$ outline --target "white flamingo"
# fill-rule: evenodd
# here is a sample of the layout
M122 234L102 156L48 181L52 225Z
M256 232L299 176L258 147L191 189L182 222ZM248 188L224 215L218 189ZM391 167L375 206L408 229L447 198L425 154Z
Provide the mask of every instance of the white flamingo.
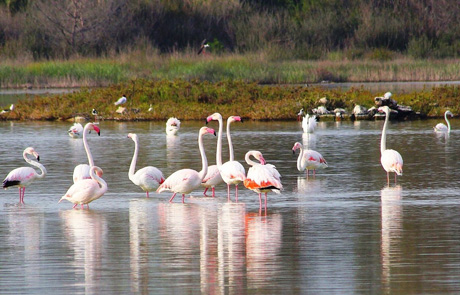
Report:
M164 177L162 172L157 168L152 166L148 166L138 170L139 171L135 172L136 164L138 156L139 149L138 144L138 138L137 134L133 133L129 133L127 138L131 138L135 144L135 148L133 156L128 175L130 180L136 185L142 188L146 193L147 199L149 196L149 192L157 189L160 184L164 182Z
M230 202L230 185L235 184L235 197L237 203L238 201L238 184L244 181L246 177L246 173L244 168L240 162L234 160L234 155L232 142L230 132L230 124L234 122L242 122L242 119L238 116L230 116L227 120L227 136L229 148L229 161L225 162L219 169L221 176L223 180L227 185L227 193L228 191L227 197Z
M74 123L70 128L68 131L69 136L73 138L78 138L82 136L84 128L83 127L80 123Z
M386 149L386 133L388 126L389 118L390 114L390 110L388 106L378 107L378 111L383 111L386 115L381 137L381 163L384 169L387 173L387 182L389 185L389 173L394 171L395 175L395 184L397 175L401 176L403 172L403 160L401 156L397 151L390 149Z
M107 190L107 183L101 178L97 175L102 175L103 173L102 169L96 166L92 166L89 171L91 179L82 179L74 183L61 198L58 203L59 203L63 200L66 200L74 204L73 209L79 204L83 210L85 203L89 210L89 203L99 198L104 195Z
M297 161L297 169L301 172L306 170L306 175L308 179L309 174L309 170L313 170L314 177L316 169L324 169L328 167L327 163L323 156L319 152L312 150L308 149L304 149L303 145L299 142L296 142L293 147L292 150L294 154L297 149L301 149Z
M182 203L184 203L185 195L190 193L201 186L201 183L207 172L208 165L203 144L203 135L209 133L216 135L214 129L205 127L202 127L199 132L198 142L200 153L202 160L202 170L198 172L192 169L182 169L175 172L171 175L158 187L157 192L160 193L164 191L171 191L174 193L168 202L172 202L177 193L182 194Z
M74 183L82 179L89 179L91 178L89 173L90 167L94 166L94 161L90 150L87 142L87 138L86 137L90 130L92 130L96 131L99 136L100 134L100 130L98 126L92 123L87 123L84 128L83 133L83 142L85 150L87 154L89 165L87 164L81 164L77 165L74 169L73 175L73 179ZM99 175L101 177L102 175L103 174Z
M41 170L41 174L38 174L33 168L29 167L23 167L17 168L11 171L6 177L3 181L2 188L6 189L9 187L19 187L19 199L21 204L25 204L24 203L25 188L37 179L44 178L47 172L45 167L39 163L39 154L35 151L33 147L29 147L24 150L23 155L24 160L31 165L37 167ZM31 155L35 157L37 161L32 160L27 157L27 155Z
M222 177L218 168L222 166L222 130L223 124L222 117L219 113L215 113L209 116L208 116L206 120L206 124L213 120L217 120L219 123L219 127L217 143L216 154L216 165L212 165L208 166L208 171L204 179L203 178L202 186L205 187L204 196L206 196L207 189L211 188L212 192L212 197L215 197L215 186L223 182Z
M116 105L121 105L125 103L126 103L127 99L125 95L123 93L122 97L119 98L114 104L114 105L118 106Z
M317 124L315 115L311 116L308 113L307 115L303 117L302 124L302 126L304 133L314 133Z
M444 117L445 120L447 124L447 127L446 125L442 123L438 123L434 128L433 126L435 132L441 132L450 133L451 129L451 126L449 121L447 117L447 115L451 115L449 116L453 117L453 115L449 110L445 112Z
M272 191L279 194L283 187L280 180L281 176L274 165L270 164L267 164L261 152L257 151L248 151L245 156L245 160L247 164L251 166L248 171L244 184L245 187L258 193L259 198L260 210L262 207L261 193L265 193L265 212L267 208L267 192ZM250 159L251 156L257 159L261 163L256 163Z
M167 135L176 135L180 128L181 121L174 117L172 117L168 119L166 123L166 131Z

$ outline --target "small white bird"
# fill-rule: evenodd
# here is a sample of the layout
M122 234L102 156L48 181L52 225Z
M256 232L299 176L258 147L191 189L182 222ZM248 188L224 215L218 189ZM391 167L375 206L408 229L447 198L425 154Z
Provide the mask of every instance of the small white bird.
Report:
M126 103L127 99L125 95L123 93L123 96L117 100L114 104L115 105L120 105Z
M174 117L170 117L166 123L166 131L167 135L176 135L180 128L181 121Z
M447 117L447 115L451 115L449 116L453 117L453 115L449 110L445 112L444 117L445 120L447 124L447 127L446 125L442 123L438 123L435 127L433 127L435 132L444 132L449 133L451 129L451 126L449 121Z
M148 112L149 112L153 111L153 107L151 103L150 106L148 110Z

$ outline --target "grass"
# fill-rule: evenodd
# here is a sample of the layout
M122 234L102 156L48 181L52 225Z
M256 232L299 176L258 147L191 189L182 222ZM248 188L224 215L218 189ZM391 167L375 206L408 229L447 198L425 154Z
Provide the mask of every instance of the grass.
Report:
M101 88L93 89L86 88L78 92L42 97L38 96L19 101L14 111L0 118L12 120L67 120L77 116L83 116L92 120L91 109L96 108L103 120L165 120L171 116L177 116L183 120L202 120L207 113L218 111L225 117L237 114L246 119L261 120L293 120L301 107L308 111L318 106L318 100L323 97L328 98L327 108L331 110L338 107L346 108L350 113L356 104L362 105L368 108L374 105L374 97L378 95L363 89L351 89L346 91L338 89L325 89L316 87L268 85L236 80L227 80L215 82L196 80L170 79L135 79ZM399 104L406 105L428 116L440 116L448 107L454 114L460 112L460 88L456 86L445 86L426 90L394 96ZM118 108L113 104L123 94L127 95L126 113L119 114L114 111ZM148 111L151 104L154 111Z

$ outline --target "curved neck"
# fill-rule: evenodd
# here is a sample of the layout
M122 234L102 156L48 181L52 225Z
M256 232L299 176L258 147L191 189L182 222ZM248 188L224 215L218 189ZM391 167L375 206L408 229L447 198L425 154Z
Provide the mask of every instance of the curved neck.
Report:
M198 140L198 142L200 153L202 160L202 169L199 173L199 177L203 180L207 173L208 168L208 164L204 148L203 143L203 138L202 140L203 134L200 133Z
M128 174L130 179L134 176L135 172L135 169L138 156L138 140L133 140L135 145L135 148L132 160L130 165L129 172Z
M227 121L227 127L226 129L228 142L229 148L229 161L234 161L234 155L232 142L230 132L230 127L231 121Z
M107 189L107 183L95 173L95 169L91 169L90 172L90 177L97 182L98 182L100 189L106 191Z
M444 116L446 122L448 127L448 132L450 132L451 128L451 126L447 116L447 111Z
M301 144L299 148L300 150L300 151L297 161L297 169L300 170L301 170L301 163L303 156L304 150Z
M89 126L90 125L86 124L84 129L83 132L83 141L85 150L87 154L88 160L90 167L95 165L94 164L94 163L92 155L87 142L87 138L86 137L89 132Z
M222 137L223 121L221 117L218 119L219 125L219 127L217 143L216 159L216 163L218 167L221 167L222 165Z
M26 153L24 153L23 156L26 162L33 166L34 166L40 169L41 170L41 174L37 174L37 178L42 178L46 175L47 171L45 167L37 161L32 160L28 158Z
M386 113L385 121L384 124L381 137L381 145L380 150L382 155L386 149L386 131L388 127L389 115L389 113Z
M246 163L251 166L253 166L258 164L260 163L257 163L251 160L250 157L250 156L254 155L252 153L248 152L247 154L246 152L245 159Z

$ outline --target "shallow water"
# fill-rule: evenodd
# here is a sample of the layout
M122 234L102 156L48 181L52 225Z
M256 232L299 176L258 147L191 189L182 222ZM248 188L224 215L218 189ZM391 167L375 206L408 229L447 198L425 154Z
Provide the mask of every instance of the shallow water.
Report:
M126 137L129 131L139 134L141 147L138 168L148 165L157 166L167 177L176 170L187 167L199 169L201 164L196 141L200 123L184 121L178 137L166 137L163 122L100 122L101 136L92 133L88 137L96 165L102 167L110 190L104 196L90 204L90 210L72 209L72 203L58 201L72 183L73 167L87 161L81 139L71 139L66 132L71 124L54 122L0 122L0 174L2 178L13 168L25 165L21 155L24 147L33 146L40 154L40 162L48 169L48 175L26 189L25 205L19 205L17 188L0 190L0 294L61 294L65 291L72 294L174 294L249 294L283 293L292 294L346 294L361 293L414 294L457 293L460 288L460 211L458 148L460 140L459 124L454 120L450 137L438 136L431 129L438 121L393 122L389 128L387 147L399 150L404 159L404 175L389 186L379 160L379 144L383 121L319 122L317 133L306 136L297 122L257 122L233 123L232 130L236 158L248 168L243 159L247 150L260 150L269 164L275 164L282 176L284 190L281 195L269 194L267 213L260 212L257 193L240 188L240 203L227 202L225 185L219 185L216 199L202 197L202 191L198 190L182 204L179 197L169 204L170 193L152 194L148 200L142 190L130 182L127 175L135 143ZM296 169L296 158L290 150L297 140L322 153L330 166L308 179ZM214 164L216 138L210 135L204 138L209 162ZM228 159L227 145L224 143L224 162Z

